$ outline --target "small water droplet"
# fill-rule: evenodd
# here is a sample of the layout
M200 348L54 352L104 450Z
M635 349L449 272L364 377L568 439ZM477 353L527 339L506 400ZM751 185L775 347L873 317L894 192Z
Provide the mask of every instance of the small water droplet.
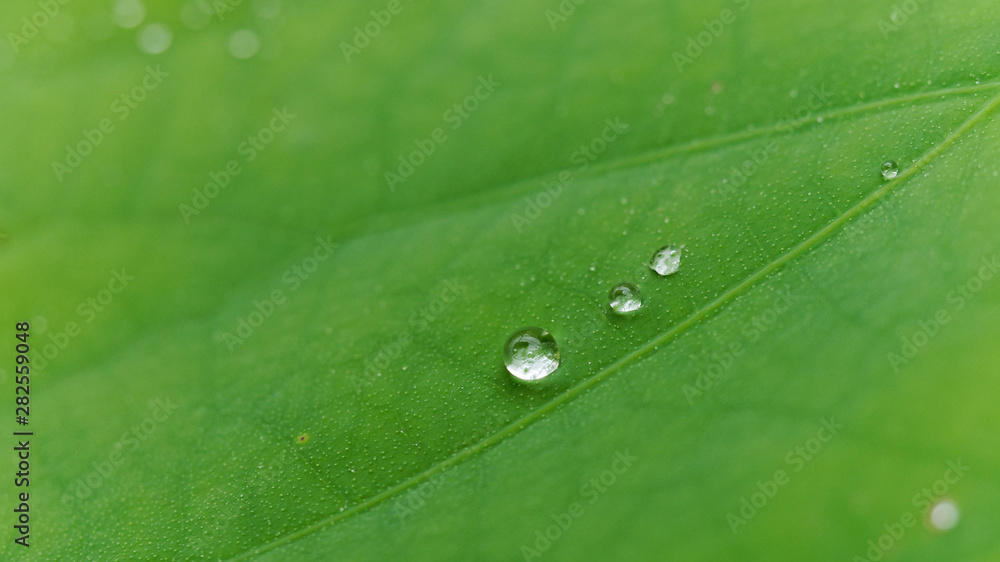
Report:
M228 45L229 51L231 55L238 59L248 59L254 56L258 52L260 45L260 41L256 33L247 29L243 29L235 32L231 35Z
M142 51L148 54L159 54L164 52L170 47L173 38L173 34L170 28L164 24L160 23L154 23L145 26L137 36L137 44Z
M931 510L930 515L930 523L936 530L943 531L949 530L956 526L960 517L960 513L956 504L950 500L942 500L935 505Z
M146 8L141 0L118 0L114 5L112 9L112 15L115 22L120 28L129 29L138 27L144 19L146 14Z
M507 369L513 376L522 381L533 381L541 379L549 375L557 369L559 364L559 351L554 337L544 329L536 327L527 327L513 333L506 342L503 351L503 359Z
M671 245L660 248L653 256L648 266L661 276L667 276L675 273L679 270L681 258L681 248Z
M609 305L613 311L619 314L627 314L635 311L641 308L642 304L640 290L636 285L627 282L623 282L612 288L609 294Z
M882 164L881 171L882 176L886 180L890 180L897 177L899 170L898 165L893 161L887 161Z

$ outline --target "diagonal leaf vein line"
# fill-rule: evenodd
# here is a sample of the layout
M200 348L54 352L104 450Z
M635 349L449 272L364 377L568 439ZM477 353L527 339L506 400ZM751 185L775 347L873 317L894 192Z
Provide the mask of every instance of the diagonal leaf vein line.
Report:
M847 223L872 207L888 194L917 173L1000 106L999 93L907 169L803 241L662 334L611 364L593 376L579 383L541 407L476 444L459 451L425 471L395 485L351 508L256 548L247 551L230 560L240 560L278 548L361 512L366 511L407 489L415 486L437 473L452 467L520 431L630 364L635 363L656 351L666 342L676 337L695 324L719 311L728 303L789 263L822 243Z

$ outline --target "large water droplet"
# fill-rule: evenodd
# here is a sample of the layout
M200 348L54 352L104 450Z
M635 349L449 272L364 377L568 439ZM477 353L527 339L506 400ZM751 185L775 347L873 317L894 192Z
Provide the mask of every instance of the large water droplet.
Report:
M546 377L557 369L559 362L559 351L554 337L544 329L536 327L527 327L512 334L508 339L503 350L503 359L508 371L515 377L523 381L533 381Z
M679 270L681 257L681 248L672 245L668 245L661 248L654 254L650 262L650 268L660 275L665 276L671 275Z
M609 294L609 304L612 310L619 314L627 314L635 311L642 307L641 295L638 287L632 283L623 282L612 288Z
M254 56L258 52L260 44L258 36L253 31L246 29L235 31L230 38L228 46L231 55L238 59L248 59Z
M113 19L118 26L125 29L131 29L139 26L145 18L146 12L146 8L141 0L118 0L114 5L112 9Z
M159 54L164 52L170 47L173 38L173 34L170 28L164 24L160 23L154 23L144 27L142 31L137 35L137 42L140 49L144 52L150 54Z
M886 180L890 180L898 176L899 170L898 165L893 161L887 161L882 164L881 171L882 176Z
M954 527L959 522L960 514L957 506L952 500L942 500L935 505L931 510L930 515L930 522L935 529L942 531L947 531Z

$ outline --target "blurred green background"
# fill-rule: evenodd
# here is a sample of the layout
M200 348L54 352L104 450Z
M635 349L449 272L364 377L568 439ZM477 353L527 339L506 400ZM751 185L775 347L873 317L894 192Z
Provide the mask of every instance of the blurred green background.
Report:
M14 544L15 456L2 455L3 559L552 560L998 560L997 344L1000 285L993 277L998 245L1000 15L991 1L795 3L788 0L481 2L385 0L341 5L285 0L6 2L0 9L0 108L0 284L2 424L14 432L15 322L31 324L31 548ZM549 329L561 346L561 369L538 386L517 385L505 372L499 350L510 332L534 324ZM608 314L606 293L621 280L638 284L647 304L631 319ZM685 245L680 273L661 280L645 267L654 250L666 244ZM960 510L958 526L944 531L930 519L930 506L944 501ZM879 172L887 159L898 163L900 175L887 182Z

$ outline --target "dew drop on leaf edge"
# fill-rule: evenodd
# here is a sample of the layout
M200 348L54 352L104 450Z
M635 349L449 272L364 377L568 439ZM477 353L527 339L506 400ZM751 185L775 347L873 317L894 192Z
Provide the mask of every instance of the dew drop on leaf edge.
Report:
M614 286L609 293L609 306L615 313L623 315L634 312L641 308L642 304L641 296L639 288L635 285L627 282L623 282Z
M549 375L559 367L559 354L558 347L554 338L548 331L537 327L527 327L513 333L507 340L503 349L503 359L508 372L516 378L522 381L533 381L541 379Z

